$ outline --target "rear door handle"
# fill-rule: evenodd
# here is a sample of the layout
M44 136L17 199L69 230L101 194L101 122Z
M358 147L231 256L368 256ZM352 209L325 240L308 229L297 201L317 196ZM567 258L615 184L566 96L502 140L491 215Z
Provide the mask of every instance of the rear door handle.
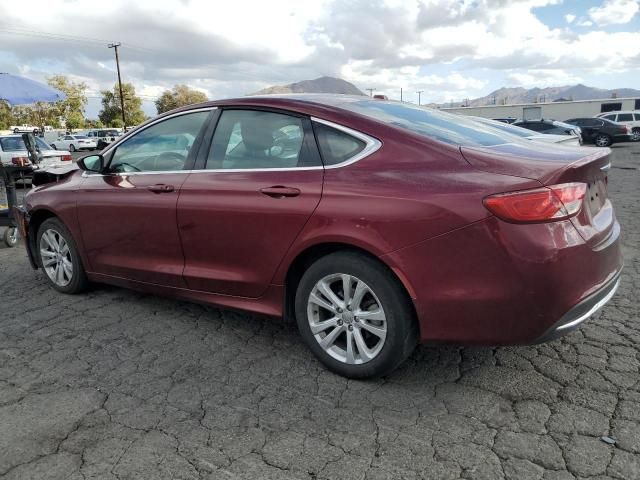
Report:
M148 190L154 193L169 193L174 191L174 186L172 185L160 184L154 184L156 185L151 185L147 187Z
M260 189L260 192L266 195L274 198L295 197L301 193L299 189L290 187L280 186L273 186Z

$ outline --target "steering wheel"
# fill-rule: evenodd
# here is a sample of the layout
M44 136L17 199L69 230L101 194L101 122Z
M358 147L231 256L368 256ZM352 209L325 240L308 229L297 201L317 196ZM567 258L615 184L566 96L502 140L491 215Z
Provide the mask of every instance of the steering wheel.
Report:
M119 164L118 164L114 170L118 172L126 173L129 172L139 172L143 171L139 168L131 164L124 162Z

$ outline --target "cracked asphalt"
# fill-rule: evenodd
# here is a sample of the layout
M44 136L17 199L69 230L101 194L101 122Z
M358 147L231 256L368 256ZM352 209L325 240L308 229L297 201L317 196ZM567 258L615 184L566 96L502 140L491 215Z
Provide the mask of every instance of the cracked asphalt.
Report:
M276 319L263 318L102 286L83 296L62 296L48 287L41 272L31 271L23 248L0 248L0 478L7 479L454 479L639 479L640 473L640 326L638 312L640 281L640 144L615 146L609 188L621 222L626 265L619 291L609 305L577 331L552 343L529 347L504 348L421 346L397 372L379 381L350 381L326 371L307 351L294 327ZM601 440L602 435L616 439L613 446Z

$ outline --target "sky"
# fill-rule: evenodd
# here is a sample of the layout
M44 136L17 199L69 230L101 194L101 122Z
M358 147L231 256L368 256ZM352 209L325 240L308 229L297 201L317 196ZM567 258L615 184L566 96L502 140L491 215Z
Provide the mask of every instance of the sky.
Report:
M112 0L98 3L86 0L21 0L19 9L14 2L0 2L0 70L41 80L58 73L89 85L88 118L95 118L100 108L100 90L111 88L117 79L114 50L107 47L110 42L121 42L120 59L123 81L134 83L147 115L155 115L154 99L175 84L185 84L205 92L211 99L241 96L265 87L329 75L346 79L362 90L374 87L376 92L397 100L402 87L404 100L417 101L417 91L421 90L422 103L455 101L483 96L501 87L545 87L580 83L599 88L640 88L640 0L259 0Z

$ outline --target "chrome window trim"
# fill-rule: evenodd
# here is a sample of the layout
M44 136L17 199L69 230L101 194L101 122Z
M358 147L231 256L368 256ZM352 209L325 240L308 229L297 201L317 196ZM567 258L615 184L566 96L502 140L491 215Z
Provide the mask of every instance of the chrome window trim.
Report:
M312 116L310 121L319 123L343 132L360 140L365 143L365 148L359 153L343 162L333 165L325 166L324 169L330 169L341 168L357 162L369 156L374 153L382 147L382 142L375 138L353 129L339 124Z
M281 168L227 169L201 169L139 172L122 172L106 174L83 172L82 177L136 176L143 175L177 174L182 173L186 174L209 173L229 173L262 172L307 171L341 168L355 163L369 156L374 153L382 147L382 142L375 138L363 133L345 126L326 120L311 116L310 120L330 127L343 132L365 142L365 147L362 151L350 158L338 164L326 166L295 167ZM142 129L136 132L136 134L164 120L178 116L201 111L208 111L217 109L219 107L208 107L180 112L169 116L163 117L147 125ZM111 144L102 153L103 156L107 154L121 143L132 137L127 137Z

